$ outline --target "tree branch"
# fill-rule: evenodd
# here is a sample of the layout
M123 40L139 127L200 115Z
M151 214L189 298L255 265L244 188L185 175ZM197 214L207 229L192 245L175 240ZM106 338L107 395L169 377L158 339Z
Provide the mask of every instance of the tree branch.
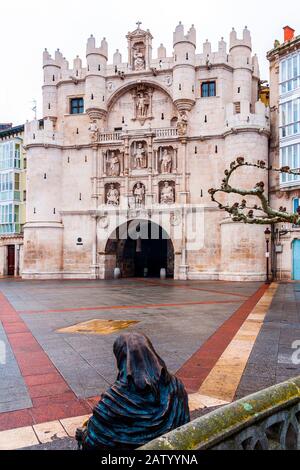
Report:
M260 161L253 163L246 162L243 157L238 157L235 161L231 162L230 169L225 169L225 175L220 188L216 189L213 188L209 190L212 201L216 203L220 209L228 212L231 216L233 221L251 224L257 224L272 225L284 222L300 226L300 208L297 213L288 213L286 208L280 207L278 211L270 206L268 198L265 194L265 187L264 182L258 182L253 189L243 189L230 186L230 180L233 174L241 167L252 167L264 170L295 175L300 175L300 170L291 170L288 166L277 169L271 166L267 167L264 161ZM215 197L217 193L236 194L245 197L256 197L260 203L260 205L255 204L252 206L247 205L247 201L243 199L241 203L237 202L231 205L224 205ZM256 211L264 213L260 216L255 215Z

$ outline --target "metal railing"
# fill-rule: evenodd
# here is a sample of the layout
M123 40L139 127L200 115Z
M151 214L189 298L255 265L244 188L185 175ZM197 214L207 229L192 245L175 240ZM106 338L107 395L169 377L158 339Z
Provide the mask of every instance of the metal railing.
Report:
M186 425L171 432L143 446L141 450L256 450L300 450L300 376L262 391L261 391L218 409L195 420Z

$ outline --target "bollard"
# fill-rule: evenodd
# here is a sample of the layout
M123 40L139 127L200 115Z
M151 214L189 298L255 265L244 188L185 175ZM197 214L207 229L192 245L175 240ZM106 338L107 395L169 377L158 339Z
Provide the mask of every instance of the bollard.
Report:
M120 268L115 268L114 271L114 278L115 280L120 279L121 275L121 273Z
M165 280L166 278L166 269L164 268L163 267L160 271L160 278L161 280Z

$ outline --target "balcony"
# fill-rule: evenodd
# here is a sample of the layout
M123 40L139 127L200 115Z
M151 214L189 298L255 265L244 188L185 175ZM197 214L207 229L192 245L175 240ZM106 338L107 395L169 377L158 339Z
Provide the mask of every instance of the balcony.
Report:
M178 137L178 133L177 128L173 127L165 128L153 129L149 128L139 129L133 129L121 131L110 132L100 133L99 136L99 143L106 143L119 142L123 140L125 136L134 137L140 137L146 134L152 134L155 139L173 139Z

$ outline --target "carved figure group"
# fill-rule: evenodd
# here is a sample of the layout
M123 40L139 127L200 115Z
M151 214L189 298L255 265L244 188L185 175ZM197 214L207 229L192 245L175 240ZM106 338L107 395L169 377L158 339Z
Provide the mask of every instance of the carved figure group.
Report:
M135 205L138 207L143 206L145 202L145 186L138 182L135 187L133 191L133 193L135 201Z
M161 173L171 173L172 169L172 157L168 149L164 149L161 159Z
M163 186L161 190L160 198L161 204L174 204L175 200L175 196L173 187L171 186L169 182L165 181Z
M133 56L134 62L134 70L143 70L145 67L145 63L144 56L139 47L136 47L134 50Z
M107 192L107 205L109 205L118 206L119 204L120 195L119 191L115 186L112 182Z
M187 115L185 111L180 111L180 114L179 119L177 123L177 127L179 136L185 136L187 132L188 119Z
M96 142L98 141L99 131L98 125L96 120L93 120L89 128L91 139L92 142Z
M149 102L149 98L147 94L143 92L140 92L137 97L136 102L136 117L137 119L146 118L148 115Z
M147 155L144 146L145 145L141 142L139 142L136 147L136 149L134 155L134 165L135 169L142 169L147 167Z
M110 156L109 163L109 175L112 176L119 176L120 174L120 161L118 155L113 151L112 151Z

